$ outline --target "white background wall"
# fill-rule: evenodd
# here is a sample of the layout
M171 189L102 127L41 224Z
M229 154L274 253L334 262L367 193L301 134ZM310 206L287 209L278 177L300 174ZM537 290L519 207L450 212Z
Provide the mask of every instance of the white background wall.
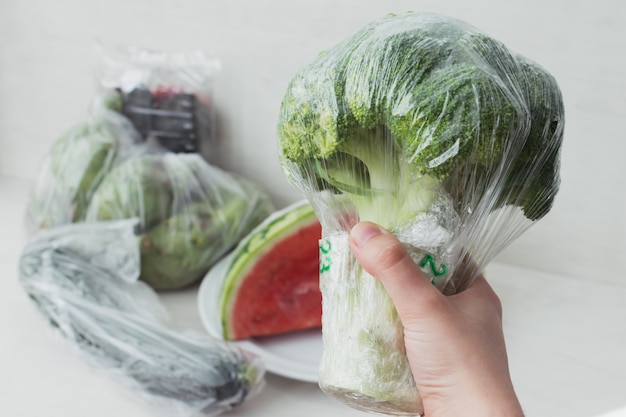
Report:
M540 63L557 77L562 88L566 106L566 133L562 165L562 187L553 212L502 253L500 260L580 278L615 282L624 280L626 247L626 141L623 125L625 121L626 74L626 2L619 0L529 0L519 1L473 0L405 1L395 0L255 0L0 0L0 175L33 179L52 141L84 117L95 90L94 47L96 39L109 44L133 45L175 51L203 50L215 55L223 65L215 84L215 101L219 112L220 166L254 178L269 191L279 207L300 197L284 179L276 158L276 119L281 97L292 74L320 51L344 39L365 24L390 12L429 10L451 15L469 22L504 42L512 49Z

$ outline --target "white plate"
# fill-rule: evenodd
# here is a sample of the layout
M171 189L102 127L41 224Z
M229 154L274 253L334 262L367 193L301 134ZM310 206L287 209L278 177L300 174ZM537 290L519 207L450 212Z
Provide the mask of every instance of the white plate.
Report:
M312 329L279 335L257 338L242 341L230 342L247 351L258 355L262 360L267 371L282 376L297 380L314 383L318 383L318 371L322 353L322 335L320 329ZM200 286L198 294L198 309L203 325L212 336L222 339L222 333L219 322L218 312L215 303L215 282L219 282L214 275L220 274L221 270L228 261L228 257L216 264L203 280Z

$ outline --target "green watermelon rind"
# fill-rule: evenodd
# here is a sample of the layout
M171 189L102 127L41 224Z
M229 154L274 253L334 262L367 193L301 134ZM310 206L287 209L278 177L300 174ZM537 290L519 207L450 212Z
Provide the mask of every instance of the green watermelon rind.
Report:
M233 338L230 323L233 308L236 298L237 290L250 270L255 266L257 261L265 254L271 251L275 243L280 241L297 231L318 221L315 213L308 200L301 200L273 213L261 223L244 238L240 242L232 253L224 278L220 301L220 309L223 338L229 340Z

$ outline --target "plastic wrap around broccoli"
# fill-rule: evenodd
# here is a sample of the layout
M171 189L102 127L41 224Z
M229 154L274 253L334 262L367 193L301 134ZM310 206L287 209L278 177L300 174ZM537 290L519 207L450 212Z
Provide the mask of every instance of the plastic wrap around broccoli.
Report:
M268 196L255 185L210 165L199 154L176 154L149 147L138 147L135 154L118 163L104 179L94 194L86 216L86 221L95 221L136 218L140 221L137 232L141 254L141 279L157 290L178 289L199 280L219 258L235 246L237 242L272 212L273 208Z
M139 252L134 231L135 219L111 222L69 224L40 232L25 246L20 259L20 283L38 309L54 330L76 349L97 370L105 371L129 388L136 397L144 399L157 410L171 416L214 416L237 406L255 395L263 386L264 369L258 360L223 342L195 332L182 332L168 327L165 321L166 313L157 296L145 283L137 282L140 266Z
M329 49L295 74L283 99L278 127L281 163L287 178L312 202L323 228L320 244L320 281L323 297L323 328L324 352L320 369L320 386L326 392L359 409L388 414L416 414L424 411L405 356L402 329L394 307L380 283L360 268L349 248L348 233L357 220L375 221L396 235L436 286L448 295L468 287L492 258L551 209L559 184L559 159L564 120L561 92L554 78L537 64L510 51L501 43L465 23L434 14L407 13L391 15L370 24L345 41Z

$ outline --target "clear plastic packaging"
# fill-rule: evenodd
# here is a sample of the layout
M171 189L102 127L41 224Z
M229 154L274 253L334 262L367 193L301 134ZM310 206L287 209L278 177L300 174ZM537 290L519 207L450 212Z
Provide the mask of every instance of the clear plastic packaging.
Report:
M30 192L26 210L26 226L29 234L39 230L84 220L91 197L104 177L112 167L122 151L141 141L140 137L130 122L118 112L122 105L121 96L115 92L99 95L85 120L73 126L53 143L43 162L36 180Z
M197 281L205 275L209 268L273 211L273 206L267 194L253 183L208 164L199 154L173 153L154 146L147 145L135 147L116 163L93 194L85 218L87 222L132 218L140 218L136 233L141 255L141 279L156 289L161 290L181 288Z
M100 87L105 91L117 91L122 99L122 105L119 111L130 120L141 136L143 140L153 141L174 152L201 152L210 163L216 163L215 112L213 97L213 82L220 65L218 60L201 51L172 53L160 50L152 50L136 47L106 47L102 44L100 48L101 62L99 73Z
M559 160L564 124L564 111L560 90L554 78L537 64L507 49L503 44L464 22L429 13L409 13L388 16L368 25L343 42L327 50L295 74L282 101L279 124L280 160L287 178L311 201L323 227L320 249L320 282L323 298L323 336L324 350L320 371L320 388L355 408L383 414L412 415L424 412L404 351L403 330L392 303L379 282L360 268L349 248L348 235L353 225L360 220L374 221L391 231L404 243L414 259L444 294L454 294L468 287L492 258L550 210L559 186Z
M167 313L155 292L147 285L137 280L140 269L140 256L134 233L136 219L110 222L69 224L40 232L25 246L20 259L19 272L21 285L54 331L64 339L97 370L106 372L164 415L187 417L196 416L214 416L237 406L257 394L264 385L264 368L258 359L224 342L196 332L174 330L166 324Z
M131 122L119 111L124 103L118 90L109 90L98 94L88 117L54 142L41 168L28 200L25 217L27 233L76 222L139 218L139 224L136 230L137 242L141 249L141 279L160 291L182 288L198 281L216 261L231 249L251 230L275 210L268 194L255 183L212 165L200 153L178 153L170 151L154 141L144 141Z

